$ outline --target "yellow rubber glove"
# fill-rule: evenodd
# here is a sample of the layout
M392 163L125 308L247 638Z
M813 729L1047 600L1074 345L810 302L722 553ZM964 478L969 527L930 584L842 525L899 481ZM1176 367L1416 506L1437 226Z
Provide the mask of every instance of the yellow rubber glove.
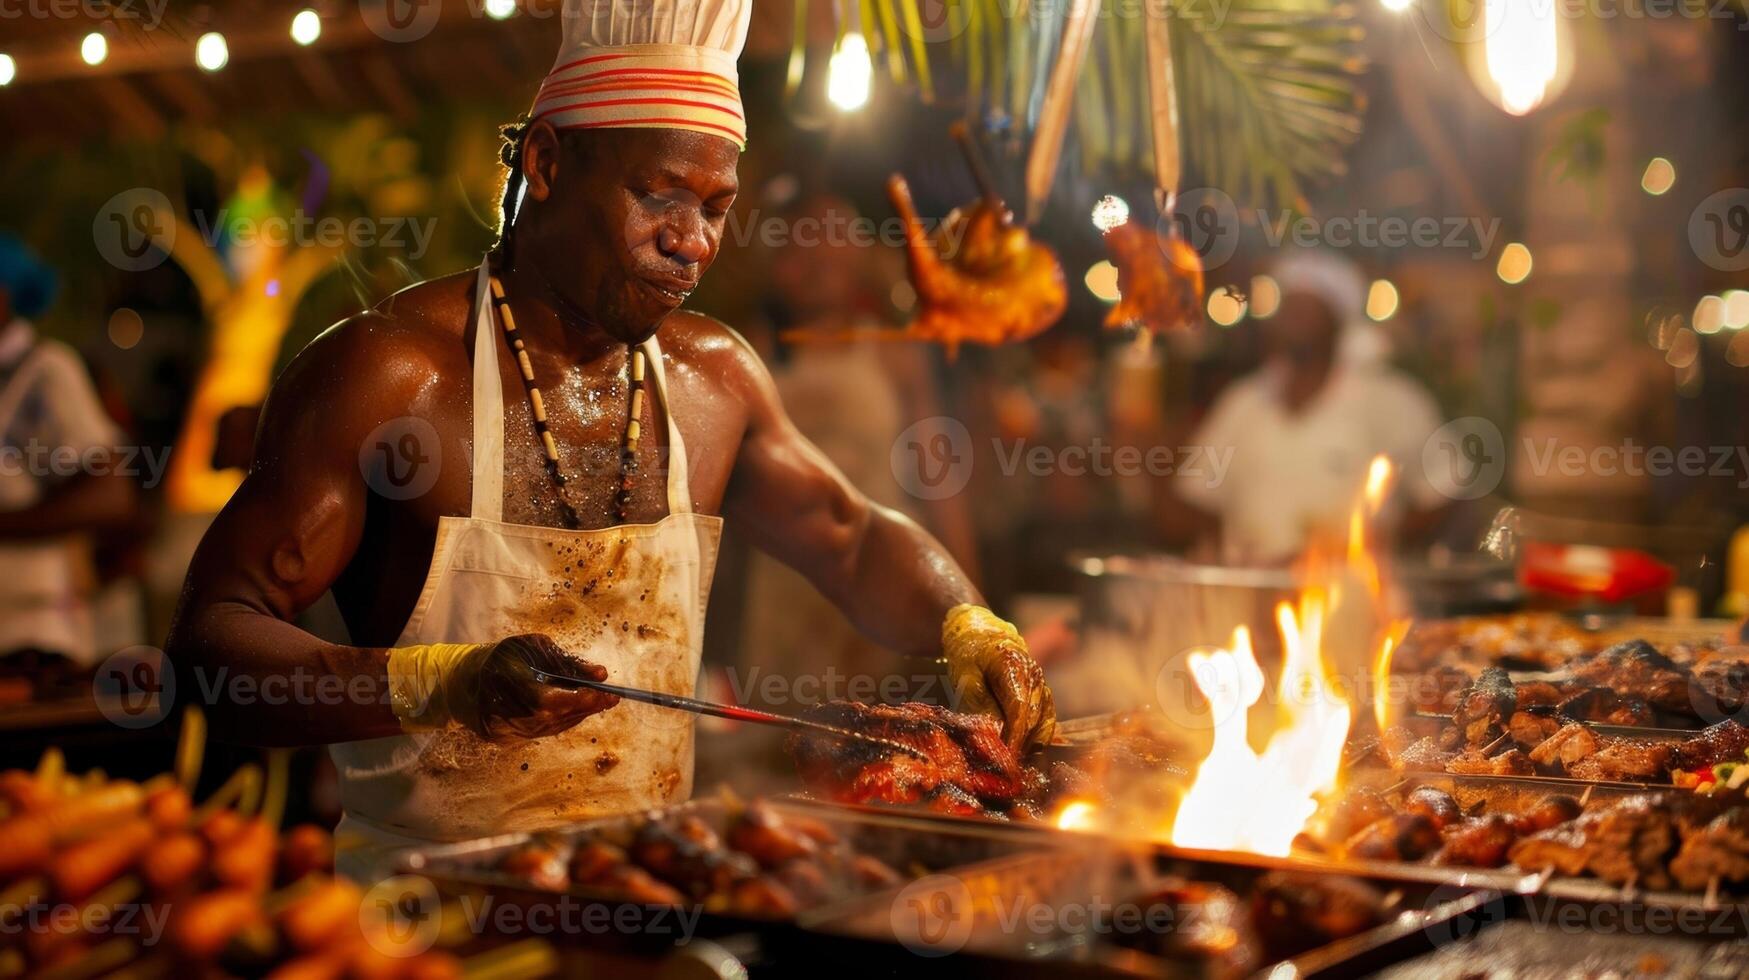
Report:
M965 603L950 610L942 626L942 645L947 662L950 681L958 697L958 710L992 715L1003 720L1005 741L1018 753L1052 740L1057 725L1053 696L1045 682L1042 668L1031 657L1019 630L984 607Z
M550 638L539 634L523 634L488 644L430 644L389 649L387 669L392 709L406 732L432 731L456 724L487 740L546 737L569 728L585 718L615 705L619 698L593 691L560 689L537 682L527 668L531 665L550 672L605 680L606 669L565 654Z

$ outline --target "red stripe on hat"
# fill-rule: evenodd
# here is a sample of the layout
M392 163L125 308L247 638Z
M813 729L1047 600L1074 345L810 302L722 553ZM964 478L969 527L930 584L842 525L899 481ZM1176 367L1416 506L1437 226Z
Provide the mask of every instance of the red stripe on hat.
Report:
M693 100L653 97L651 98L631 98L594 101L577 101L568 103L546 110L547 113L567 111L577 109L600 108L628 105L668 105L715 110L726 114L738 120L744 118L739 111L719 104Z
M661 126L678 128L701 127L718 130L739 142L744 141L744 133L733 128L688 118L662 117L645 117L629 119L608 119L571 125L562 128L606 128L640 126Z
M619 80L589 78L584 80L543 86L537 100L594 91L621 91L647 89L653 87L635 79ZM657 86L664 90L686 91L707 94L722 94L721 88L664 81Z

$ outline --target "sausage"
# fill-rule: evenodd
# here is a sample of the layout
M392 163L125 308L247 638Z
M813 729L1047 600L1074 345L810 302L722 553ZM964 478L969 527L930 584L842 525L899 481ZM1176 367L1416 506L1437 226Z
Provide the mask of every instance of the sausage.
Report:
M168 833L181 830L187 825L193 810L192 802L187 792L177 785L155 791L147 796L145 803L146 814L156 828L163 832Z
M131 868L157 836L151 822L143 818L134 818L101 835L68 848L51 860L49 874L59 898L67 902L80 902Z
M1455 799L1448 793L1433 787L1423 786L1411 792L1405 800L1403 812L1421 814L1430 820L1436 830L1442 830L1462 819L1463 814Z
M262 913L259 896L247 890L227 888L200 895L185 903L177 913L170 930L171 941L181 953L196 961L210 962L219 955L231 938L250 925L261 921Z
M93 832L105 829L139 812L143 797L138 786L130 783L115 783L64 798L42 809L0 821L0 839L6 846L0 848L0 878L11 878L40 872L46 868L55 848L80 839Z
M349 928L356 933L359 920L359 907L362 896L358 887L345 879L329 879L316 884L279 913L278 922L280 932L293 947L304 952L315 951L343 936Z
M227 809L220 809L207 816L200 824L199 831L209 844L216 846L228 840L243 829L244 819L234 811Z
M247 822L244 827L229 839L216 846L212 866L213 875L220 884L262 892L270 885L275 865L277 838L273 828L265 820L255 819Z
M282 883L289 884L313 873L332 873L334 861L334 848L332 836L325 830L315 825L303 824L291 829L284 837L279 858L279 878Z
M189 884L198 880L199 873L206 862L208 849L203 838L195 833L186 831L160 840L156 845L148 849L141 862L140 874L154 894L164 896L176 894Z

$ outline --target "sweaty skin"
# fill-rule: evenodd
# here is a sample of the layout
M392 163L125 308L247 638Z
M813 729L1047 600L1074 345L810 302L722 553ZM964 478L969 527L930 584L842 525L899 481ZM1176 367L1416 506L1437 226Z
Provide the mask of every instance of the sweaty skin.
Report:
M627 346L656 332L663 352L668 392L646 412L628 521L645 524L665 517L666 411L671 407L688 451L693 504L698 513L726 515L755 544L803 573L872 638L903 653L937 656L943 616L956 604L983 601L947 552L915 523L870 501L843 478L786 416L767 370L744 341L721 323L676 307L718 253L739 152L723 139L666 129L601 131L561 137L538 121L527 135L520 170L528 186L509 254L499 271L546 404L573 508L586 528L611 526L626 408ZM246 479L207 533L193 561L167 647L183 691L206 704L216 736L257 745L319 744L398 734L402 729L388 702L385 649L395 641L425 581L439 518L469 512L475 274L471 270L415 285L324 333L299 354L275 385L263 410L255 457ZM546 471L515 359L499 350L505 425L504 520L519 525L564 526L556 488ZM558 731L605 706L586 693L543 689L529 730ZM357 647L323 642L290 622L331 587ZM387 442L407 487L431 479L429 489L407 498L367 485L362 465ZM341 696L228 698L233 682L315 685L322 681Z

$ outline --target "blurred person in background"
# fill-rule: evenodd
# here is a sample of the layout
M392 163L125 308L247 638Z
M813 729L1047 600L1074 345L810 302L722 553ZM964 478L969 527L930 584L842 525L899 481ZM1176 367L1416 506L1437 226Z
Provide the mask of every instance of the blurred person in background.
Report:
M56 274L16 238L0 236L0 473L0 659L7 674L28 679L40 691L91 667L104 651L99 649L92 608L97 583L92 560L93 535L131 523L136 491L115 450L121 434L106 413L84 363L68 345L38 335L31 320L48 309L56 289Z
M1401 539L1413 539L1436 526L1448 503L1426 479L1421 462L1424 444L1443 422L1437 404L1423 385L1386 364L1388 350L1383 334L1365 319L1367 282L1353 264L1332 252L1308 251L1289 254L1270 270L1282 294L1278 312L1260 323L1265 363L1223 390L1189 443L1231 460L1218 480L1203 472L1177 474L1166 489L1159 516L1169 536L1192 544L1193 556L1232 565L1277 565L1294 559L1316 531L1342 531L1375 455L1386 454L1396 467L1396 492L1382 519Z
M904 491L892 473L889 454L907 425L943 414L929 346L857 335L885 328L891 287L902 279L898 253L877 244L856 244L848 232L862 217L848 200L824 192L803 195L783 210L789 235L771 257L771 326L790 335L782 352L768 350L779 395L799 430L870 499L914 518L935 534L974 580L978 580L974 537L964 493L937 500L915 500ZM848 677L879 678L894 671L892 656L857 632L841 612L800 574L765 554L752 554L748 564L741 651L775 674L794 677L830 669Z

